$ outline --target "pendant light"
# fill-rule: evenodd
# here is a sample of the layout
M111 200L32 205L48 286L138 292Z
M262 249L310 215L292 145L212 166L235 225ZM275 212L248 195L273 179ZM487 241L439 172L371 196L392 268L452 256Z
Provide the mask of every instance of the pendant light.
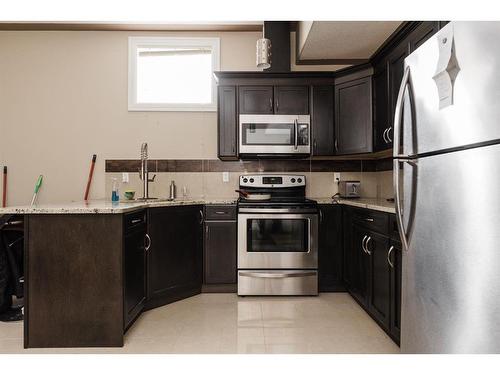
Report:
M263 24L263 38L257 40L256 47L256 64L258 68L266 69L271 67L271 40L266 38L265 37L265 27Z

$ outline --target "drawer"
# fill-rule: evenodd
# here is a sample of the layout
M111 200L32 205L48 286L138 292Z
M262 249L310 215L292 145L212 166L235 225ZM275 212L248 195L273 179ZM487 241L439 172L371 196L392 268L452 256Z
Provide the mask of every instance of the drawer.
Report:
M318 295L318 275L316 270L282 270L278 271L274 270L238 270L238 295L242 296L257 295L273 295L271 296L282 295L286 296L295 295Z
M147 216L146 214L146 210L139 210L129 213L125 214L123 219L124 231L125 232L129 231L129 230L139 226L141 225L145 225Z
M397 221L396 216L395 214L389 214L389 235L391 239L397 240L399 241L400 239Z
M237 214L236 205L205 205L205 220L236 220Z
M353 213L353 221L372 231L374 231L384 235L388 235L389 221L388 214L383 212L365 209L356 209Z

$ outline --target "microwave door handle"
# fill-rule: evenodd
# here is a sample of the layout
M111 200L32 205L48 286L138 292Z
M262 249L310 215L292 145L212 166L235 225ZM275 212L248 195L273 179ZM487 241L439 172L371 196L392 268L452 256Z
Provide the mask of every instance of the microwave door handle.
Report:
M294 121L294 150L297 150L298 148L298 122L296 118Z

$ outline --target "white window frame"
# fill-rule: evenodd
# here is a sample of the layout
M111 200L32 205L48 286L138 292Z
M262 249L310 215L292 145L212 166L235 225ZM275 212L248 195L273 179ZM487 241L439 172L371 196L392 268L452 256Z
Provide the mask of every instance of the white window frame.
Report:
M189 38L183 37L129 37L128 76L128 111L205 111L209 112L217 110L217 88L214 76L212 74L212 88L211 103L206 104L180 103L137 103L137 48L144 47L159 47L163 46L174 47L178 46L183 47L187 46L192 47L209 47L212 51L212 65L213 71L218 71L220 67L220 38L198 37Z

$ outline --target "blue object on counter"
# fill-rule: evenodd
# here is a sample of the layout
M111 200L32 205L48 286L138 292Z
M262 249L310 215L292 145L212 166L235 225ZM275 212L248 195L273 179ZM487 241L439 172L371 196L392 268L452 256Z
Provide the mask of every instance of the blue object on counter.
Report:
M111 201L114 202L118 202L119 200L118 183L116 178L113 178L112 192Z

